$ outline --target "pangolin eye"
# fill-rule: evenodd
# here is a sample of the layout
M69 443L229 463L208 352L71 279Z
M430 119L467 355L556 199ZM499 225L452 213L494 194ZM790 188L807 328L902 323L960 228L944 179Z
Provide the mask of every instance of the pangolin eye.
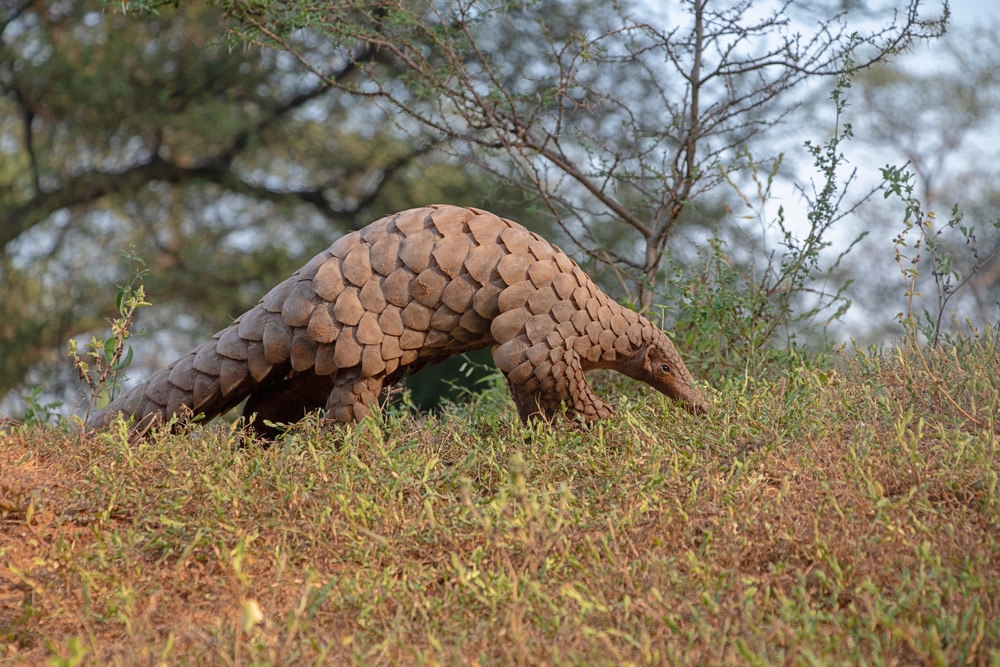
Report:
M664 373L670 373L670 366L666 364L662 364L664 365L661 365L660 370Z

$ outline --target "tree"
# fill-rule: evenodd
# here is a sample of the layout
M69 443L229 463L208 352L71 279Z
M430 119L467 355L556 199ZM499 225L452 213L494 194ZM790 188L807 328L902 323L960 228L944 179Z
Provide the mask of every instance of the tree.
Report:
M741 149L779 124L795 103L788 94L811 80L841 76L850 55L857 70L882 61L919 40L942 35L948 12L926 21L913 0L900 13L858 16L870 31L851 24L856 12L828 11L820 4L729 2L682 0L658 10L647 4L539 0L525 3L474 0L343 2L317 9L310 2L219 0L218 5L237 20L236 38L289 52L327 84L404 114L406 126L428 128L485 167L500 172L536 194L569 236L588 252L628 270L643 308L651 306L668 241L686 218L697 217L697 202L723 182L727 173L747 166ZM333 42L345 59L373 48L379 57L357 64L363 75L350 81L337 81L298 44L305 34ZM616 245L606 242L609 237L627 240Z
M219 11L198 5L136 19L107 12L83 0L59 3L29 0L0 9L0 244L0 398L41 364L66 357L66 339L98 328L113 309L114 285L126 281L118 252L133 245L149 266L146 294L156 308L143 310L140 326L148 331L151 343L138 356L149 366L163 365L192 341L220 328L337 235L387 212L433 200L481 204L493 184L435 151L435 137L402 135L385 115L353 107L328 81L344 84L375 54L373 46L331 63L324 81L305 75L287 56L270 51L227 49L216 44L226 27Z

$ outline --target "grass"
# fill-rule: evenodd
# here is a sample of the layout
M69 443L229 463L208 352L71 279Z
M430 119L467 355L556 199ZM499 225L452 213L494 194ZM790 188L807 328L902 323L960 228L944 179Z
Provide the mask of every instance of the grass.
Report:
M308 419L269 449L236 446L240 433L223 424L128 443L120 429L84 441L52 429L16 427L0 437L0 661L18 664L372 664L881 664L1000 665L1000 454L996 416L1000 407L1000 364L996 338L985 337L928 357L928 368L904 350L842 357L832 371L807 368L774 380L735 379L714 391L712 415L696 419L649 391L602 376L602 393L615 395L617 417L589 429L519 425L509 404L494 408L497 396L423 420L398 414L329 433ZM976 421L971 423L943 394L941 388Z

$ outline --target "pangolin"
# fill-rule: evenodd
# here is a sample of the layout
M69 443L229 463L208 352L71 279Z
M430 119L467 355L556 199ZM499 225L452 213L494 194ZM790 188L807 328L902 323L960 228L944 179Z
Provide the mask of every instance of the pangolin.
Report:
M383 389L397 382L404 373L452 356L492 345L494 362L505 375L521 419L551 418L564 408L569 416L591 421L611 416L611 406L592 392L583 372L598 368L613 369L648 384L698 413L704 410L703 398L671 340L645 317L614 302L563 251L521 225L479 209L437 205L391 215L345 235L264 296L257 304L212 338L117 399L89 420L88 428L101 428L118 414L135 417L137 430L177 414L203 415L206 420L225 413L247 398L244 415L257 414L252 426L262 435L275 435L263 422L292 422L323 406L328 420L343 423L359 420L370 413Z

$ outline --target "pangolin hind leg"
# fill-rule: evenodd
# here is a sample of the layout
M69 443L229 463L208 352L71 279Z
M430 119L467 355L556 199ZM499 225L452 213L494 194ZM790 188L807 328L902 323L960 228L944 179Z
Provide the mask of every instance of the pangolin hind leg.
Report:
M326 419L340 423L348 423L358 421L371 414L371 406L376 406L384 385L385 379L383 374L367 377L359 377L359 370L351 370L337 374L333 384L333 388L326 401Z
M244 416L249 417L255 415L251 427L254 432L265 438L273 438L281 432L277 429L266 425L265 421L276 423L293 423L299 421L308 413L325 406L334 385L333 377L328 375L320 376L310 371L306 371L252 393L248 399L243 411Z

